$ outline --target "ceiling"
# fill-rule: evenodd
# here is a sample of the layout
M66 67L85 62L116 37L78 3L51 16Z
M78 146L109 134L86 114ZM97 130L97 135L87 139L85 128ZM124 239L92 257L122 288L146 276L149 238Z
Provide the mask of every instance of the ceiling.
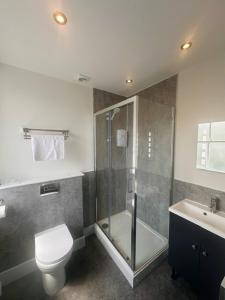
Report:
M88 85L122 95L128 96L176 73L188 66L225 50L225 1L219 0L99 0L0 0L0 61L4 63L68 81L76 82L78 73L86 74L92 78ZM53 20L52 15L55 10L62 10L68 18L68 23L64 26L57 25ZM180 51L180 45L186 40L190 40L194 43L189 51ZM135 81L132 86L128 87L125 82L126 78L131 78Z

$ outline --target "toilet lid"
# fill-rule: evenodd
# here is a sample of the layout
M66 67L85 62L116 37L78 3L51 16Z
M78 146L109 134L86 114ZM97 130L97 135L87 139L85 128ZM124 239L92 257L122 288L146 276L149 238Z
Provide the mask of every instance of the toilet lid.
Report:
M41 232L35 235L35 256L37 260L44 264L50 264L55 263L61 260L69 253L73 246L73 239L66 225L62 223L62 225L57 226L48 230Z

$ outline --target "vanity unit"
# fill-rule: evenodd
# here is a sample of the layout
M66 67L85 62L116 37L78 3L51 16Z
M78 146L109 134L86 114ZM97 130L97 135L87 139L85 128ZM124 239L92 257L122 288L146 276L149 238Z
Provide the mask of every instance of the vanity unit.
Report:
M188 281L198 292L201 299L219 300L220 285L225 275L225 213L217 211L215 213L211 212L210 208L193 201L186 199L175 204L169 208L170 214L169 248L169 253L168 260L173 269L172 277L175 279L179 274Z

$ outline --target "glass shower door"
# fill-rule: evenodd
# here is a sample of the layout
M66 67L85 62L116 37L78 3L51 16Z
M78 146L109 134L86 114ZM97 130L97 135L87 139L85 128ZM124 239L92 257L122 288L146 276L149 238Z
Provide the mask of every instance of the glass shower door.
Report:
M112 127L111 142L112 188L112 200L111 223L111 236L113 243L127 261L129 264L131 261L131 232L132 226L131 219L132 221L131 211L129 208L129 200L131 201L133 196L132 179L131 181L133 142L132 144L133 128L133 103L120 107L119 109L112 119L111 124Z
M96 115L96 168L97 190L97 222L101 228L125 259L131 266L132 240L132 202L134 198L134 189L135 169L134 163L135 159L134 142L134 103L131 102L100 114Z

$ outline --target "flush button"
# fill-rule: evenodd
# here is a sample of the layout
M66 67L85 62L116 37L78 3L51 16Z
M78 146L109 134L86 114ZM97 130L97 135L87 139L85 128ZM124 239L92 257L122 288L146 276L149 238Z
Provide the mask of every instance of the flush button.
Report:
M60 187L59 183L49 183L45 184L42 184L40 187L40 195L42 196L52 194L58 193L60 189Z

